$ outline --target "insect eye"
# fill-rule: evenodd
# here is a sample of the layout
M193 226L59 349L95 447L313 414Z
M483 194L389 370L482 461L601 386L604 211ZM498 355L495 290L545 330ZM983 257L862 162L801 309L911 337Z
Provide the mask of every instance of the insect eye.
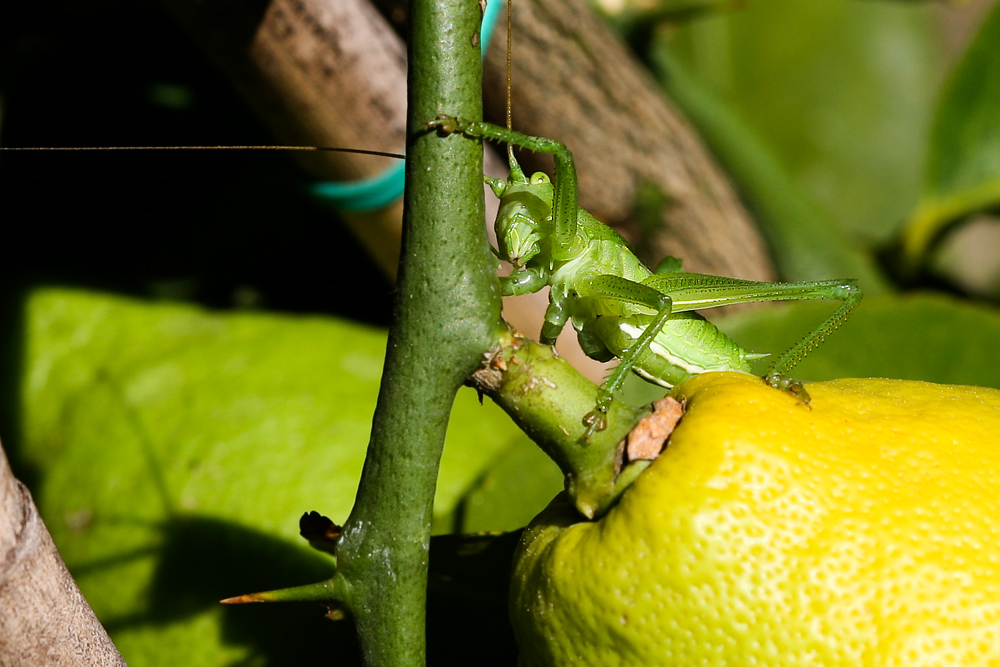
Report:
M530 178L530 184L533 185L546 184L551 182L548 175L542 172L535 172Z

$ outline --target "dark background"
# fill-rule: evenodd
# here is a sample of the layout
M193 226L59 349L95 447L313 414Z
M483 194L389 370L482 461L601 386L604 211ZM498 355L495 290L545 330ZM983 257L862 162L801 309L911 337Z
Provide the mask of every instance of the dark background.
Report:
M38 284L63 284L111 290L130 295L191 301L213 308L260 307L279 311L332 313L375 324L388 324L390 286L332 214L301 192L305 177L288 155L266 152L118 151L114 152L0 153L0 226L5 232L2 290L6 305ZM0 89L3 105L0 141L5 146L113 146L263 144L274 142L214 68L159 7L149 2L6 3L0 11Z

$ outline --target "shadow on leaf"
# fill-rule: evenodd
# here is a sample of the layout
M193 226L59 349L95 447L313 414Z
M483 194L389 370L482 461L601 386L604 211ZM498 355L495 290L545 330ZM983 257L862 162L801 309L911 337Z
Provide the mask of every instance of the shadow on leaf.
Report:
M131 615L104 621L112 637L118 631L150 627L162 627L218 608L222 641L231 646L245 647L252 657L246 664L270 666L308 664L333 660L338 667L360 666L362 661L353 625L349 620L336 622L326 619L323 605L315 603L282 603L223 606L217 601L230 596L298 585L328 579L334 571L330 557L258 531L218 519L179 515L162 525L163 537L161 548L141 550L87 566L73 568L78 573L120 565L124 561L152 555L158 561L147 594L147 609ZM499 571L493 574L476 573L477 586L432 586L428 606L428 665L467 665L472 658L477 665L514 665L517 651L507 617L505 583L511 549L517 540L509 540L490 561L478 561ZM436 561L468 583L461 567L453 567L454 548L444 548Z
M109 632L145 626L163 626L219 606L222 636L226 644L248 647L254 665L290 665L329 659L335 652L338 665L361 665L353 625L349 622L331 622L324 617L325 609L317 603L261 604L223 607L217 601L233 595L296 585L329 578L334 573L330 558L272 536L228 522L204 517L177 516L163 526L164 539L157 555L158 563L150 585L147 610L105 623Z

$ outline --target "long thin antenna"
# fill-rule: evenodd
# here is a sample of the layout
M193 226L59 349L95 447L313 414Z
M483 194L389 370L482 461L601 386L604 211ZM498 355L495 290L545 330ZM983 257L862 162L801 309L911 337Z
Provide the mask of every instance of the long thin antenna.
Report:
M506 0L507 17L506 54L506 125L508 130L512 130L512 98L511 94L512 84L512 4L513 0ZM509 160L513 164L514 158L513 146L508 142L507 149Z
M225 146L137 146L83 147L0 147L0 151L158 151L181 150L262 150L338 152L369 155L391 158L405 159L404 155L394 153L363 149L347 148L303 146L269 145L229 145Z

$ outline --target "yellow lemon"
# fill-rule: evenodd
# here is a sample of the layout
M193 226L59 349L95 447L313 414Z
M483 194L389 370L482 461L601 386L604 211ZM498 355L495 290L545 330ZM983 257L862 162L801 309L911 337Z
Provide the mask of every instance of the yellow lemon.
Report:
M629 488L615 507L597 521L585 522L559 497L526 530L516 557L511 596L512 616L524 666L709 665L746 666L1000 666L1000 390L891 380L845 380L807 385L812 401L808 406L750 376L723 373L701 375L677 388L674 396L686 400L687 411L662 454Z

